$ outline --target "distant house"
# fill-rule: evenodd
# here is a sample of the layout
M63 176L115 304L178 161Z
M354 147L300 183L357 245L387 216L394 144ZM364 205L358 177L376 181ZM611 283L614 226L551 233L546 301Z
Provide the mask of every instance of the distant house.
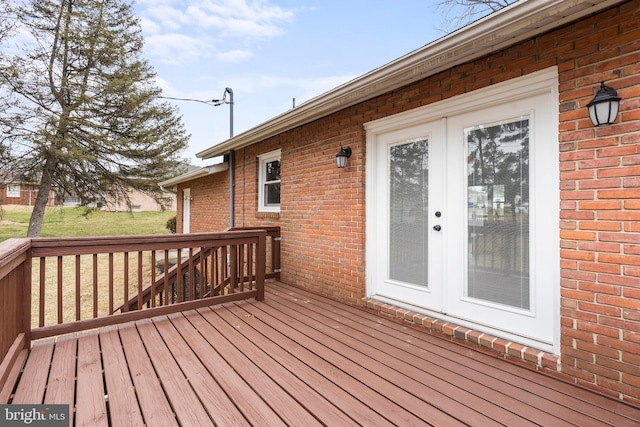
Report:
M523 0L395 60L198 154L203 159L225 156L225 162L216 167L173 179L178 195L177 232L219 231L228 227L280 226L282 238L281 281L380 313L461 343L640 406L640 51L640 0ZM594 126L587 109L603 82L618 91L620 113L612 126ZM347 160L342 169L335 160Z
M176 198L175 194L167 191L164 192L163 196L168 202L164 207L148 195L136 189L129 188L127 189L120 189L117 193L116 197L111 197L106 199L102 210L111 212L130 211L134 212L167 210L172 211L176 211ZM125 196L124 191L126 191L128 199Z
M33 206L38 192L38 183L28 182L12 173L6 171L0 170L0 205L12 205ZM54 206L56 203L56 192L51 189L47 204L49 206Z
M101 202L100 207L102 211L117 212L126 212L159 211L163 210L176 211L176 194L169 191L164 191L163 196L167 202L164 207L150 196L138 190L131 188L124 189L120 186L115 195L107 197ZM63 204L66 206L78 206L82 203L80 197L68 195L64 197ZM97 204L92 205L97 206Z

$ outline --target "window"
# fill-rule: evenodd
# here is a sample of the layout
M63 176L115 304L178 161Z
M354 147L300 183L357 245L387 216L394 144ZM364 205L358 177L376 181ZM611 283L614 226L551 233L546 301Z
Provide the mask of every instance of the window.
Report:
M281 178L280 174L281 168L281 150L277 150L258 157L259 163L259 178L258 201L258 211L275 212L280 212L280 192Z
M20 196L20 185L13 184L9 184L7 187L7 197L15 198L19 198Z

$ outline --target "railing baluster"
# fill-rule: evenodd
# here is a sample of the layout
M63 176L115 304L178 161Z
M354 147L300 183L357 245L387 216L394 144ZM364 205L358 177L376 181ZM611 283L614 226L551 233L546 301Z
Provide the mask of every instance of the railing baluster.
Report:
M189 300L195 300L195 273L193 259L193 248L189 247L189 253L188 272L187 277L189 290L188 297Z
M109 314L113 314L114 310L114 255L111 251L108 255L109 259L109 267L108 265L109 275L108 283L109 289Z
M239 287L241 292L244 291L245 276L245 272L244 259L246 245L244 244L240 244L242 245L238 245L238 258L239 280Z
M81 288L80 259L80 255L75 255L75 264L76 280L75 285L76 283L76 320L80 320Z
M124 251L124 274L123 302L124 306L123 307L123 311L125 312L129 311L129 306L128 302L129 296L129 253Z
M253 290L253 249L254 245L255 244L251 243L247 245L247 274L248 278L249 290Z
M184 300L183 275L180 267L182 262L182 249L179 248L177 251L177 266L178 266L176 286L177 286L177 298L178 302L183 302Z
M156 261L157 263L156 256L156 251L152 249L151 254L151 285L152 283L151 290L151 307L155 307L156 305Z
M57 294L58 314L58 324L63 323L63 309L62 305L63 283L63 257L58 255L58 290Z
M164 253L164 300L163 305L168 305L169 303L169 280L168 276L169 262L169 250L165 250Z
M143 307L142 288L144 286L142 285L143 279L142 277L143 273L143 255L142 251L138 251L138 281L137 285L138 289L138 310L141 310Z
M43 327L45 320L44 316L45 302L45 294L46 272L46 257L40 257L40 275L39 294L40 292L39 299L39 304L38 323L39 327Z
M98 255L93 253L93 316L94 318L98 317L98 299L99 301L98 294Z
M238 283L238 271L237 258L238 244L230 245L230 286L229 284L230 289L230 293L234 293L236 287Z
M216 296L220 294L219 283L220 285L219 278L219 247L215 247L217 248L212 249L212 270L211 272L212 276L212 280L210 285L211 289L212 295Z

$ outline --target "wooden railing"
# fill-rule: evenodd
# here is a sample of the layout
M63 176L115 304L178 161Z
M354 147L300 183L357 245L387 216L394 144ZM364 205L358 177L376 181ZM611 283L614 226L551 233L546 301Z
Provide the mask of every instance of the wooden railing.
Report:
M0 391L12 366L22 350L29 347L31 340L110 325L210 305L250 298L264 299L264 277L279 277L279 227L263 229L239 229L218 233L114 237L13 239L0 244L0 362Z

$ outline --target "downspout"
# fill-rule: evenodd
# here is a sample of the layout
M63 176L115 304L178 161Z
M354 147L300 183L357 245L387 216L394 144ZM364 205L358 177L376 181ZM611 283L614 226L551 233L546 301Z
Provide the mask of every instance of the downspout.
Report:
M234 227L234 205L235 193L234 189L235 185L234 180L234 150L229 151L229 169L230 193L230 209L229 207L230 215L230 223L229 227L232 228Z

